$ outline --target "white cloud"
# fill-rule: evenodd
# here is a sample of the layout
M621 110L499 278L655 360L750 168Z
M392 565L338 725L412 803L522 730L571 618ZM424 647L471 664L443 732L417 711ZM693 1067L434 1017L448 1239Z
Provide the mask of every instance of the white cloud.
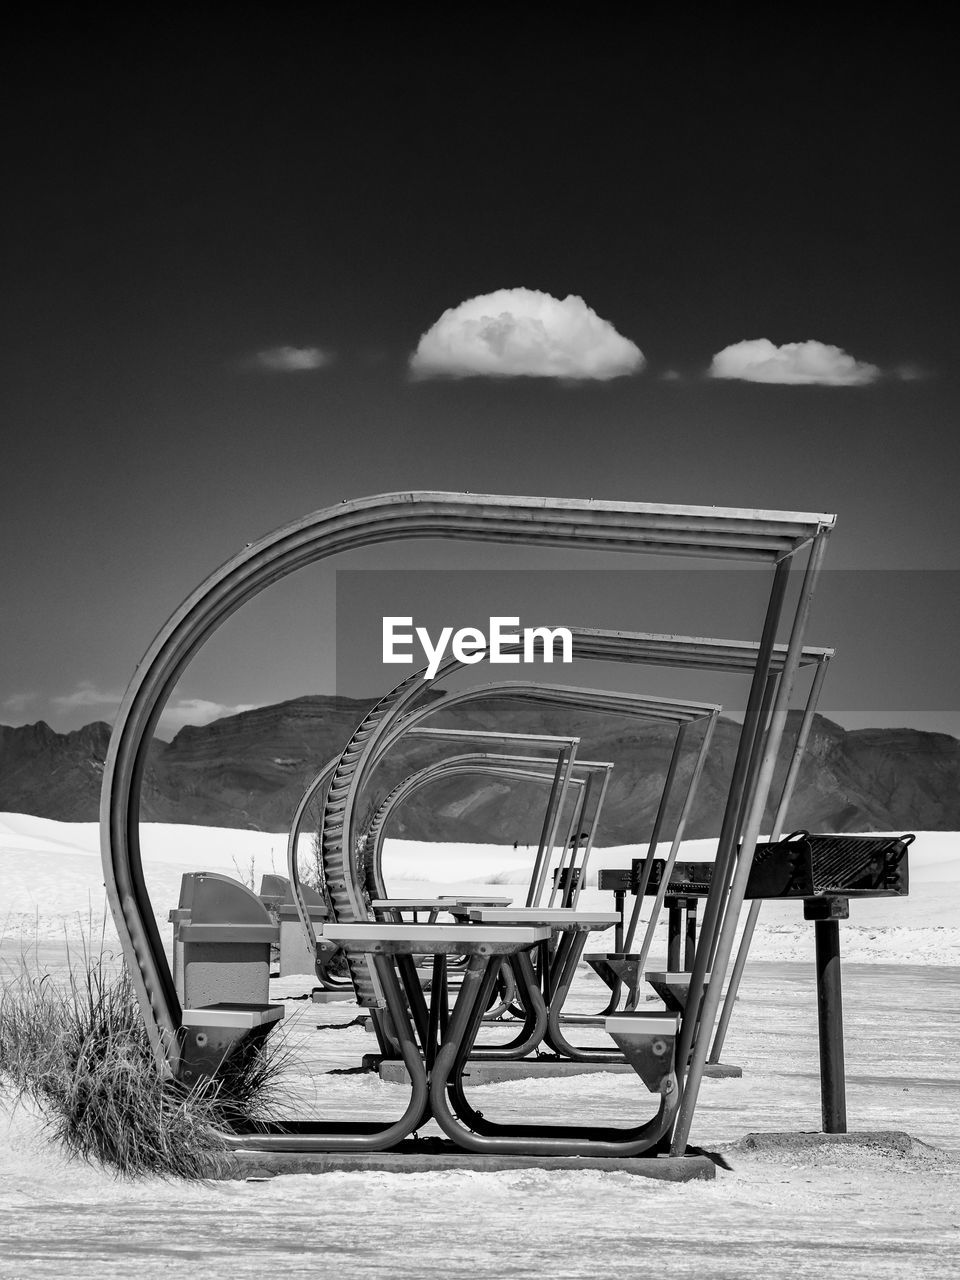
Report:
M930 376L926 370L915 364L908 363L898 366L894 371L895 375L899 380L909 382L925 380Z
M51 697L50 702L58 711L67 712L80 709L101 708L117 708L123 696L119 693L101 691L90 682L82 681L72 693Z
M328 366L333 360L332 354L316 347L282 346L258 351L250 363L257 369L269 372L300 372L316 370Z
M241 704L231 705L200 698L179 698L167 706L161 714L159 725L162 732L174 733L185 725L204 725L218 719L254 709L258 704ZM99 710L102 718L112 721L122 699L121 692L105 692L99 689L91 682L83 681L70 693L50 698L50 705L62 714L83 711Z
M22 714L30 704L36 701L38 695L34 692L20 692L12 695L5 699L2 705L7 710L18 715Z
M180 698L166 707L160 717L159 730L173 734L186 725L204 725L224 717L255 709L258 704L243 704L229 705L199 698Z
M530 376L583 380L604 380L639 372L646 361L636 345L620 335L608 321L602 319L579 297L571 294L561 301L544 292L515 287L472 298L446 311L422 337L410 360L410 369L416 377L451 376Z
M766 339L741 341L725 348L713 357L709 372L710 377L769 383L794 384L815 384L841 386L867 385L880 377L880 370L874 365L856 360L838 347L815 341L784 344L778 347Z

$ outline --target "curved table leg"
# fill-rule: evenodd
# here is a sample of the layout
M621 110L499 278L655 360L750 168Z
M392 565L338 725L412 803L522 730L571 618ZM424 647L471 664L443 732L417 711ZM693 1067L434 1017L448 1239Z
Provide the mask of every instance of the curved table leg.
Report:
M548 1021L546 1043L559 1056L576 1062L617 1063L626 1061L620 1049L583 1048L572 1045L561 1028L562 1009L571 988L588 935L585 931L578 930L566 935L554 963L551 983L552 989L548 1009Z
M448 1034L440 1048L430 1080L430 1102L433 1116L444 1133L459 1145L471 1151L483 1153L618 1157L636 1156L653 1149L670 1128L676 1111L679 1093L675 1073L670 1069L659 1083L660 1103L656 1115L644 1124L625 1129L525 1124L500 1125L485 1119L469 1105L462 1090L461 1074L482 1016L484 1001L497 977L495 967L475 965L468 970L448 1027Z
M391 1123L371 1121L347 1122L287 1122L259 1123L246 1132L227 1136L230 1147L254 1147L260 1150L287 1151L346 1151L355 1150L380 1151L389 1149L423 1125L430 1115L429 1090L425 1066L405 997L395 970L388 957L376 955L373 959L388 1003L402 1057L411 1080L411 1095L407 1106L399 1119Z
M523 1026L514 1039L502 1045L483 1046L474 1050L470 1055L472 1061L518 1060L530 1053L543 1041L547 1028L547 1008L529 954L523 951L510 958L523 996L525 1014ZM499 966L493 966L494 986L499 975ZM471 1043L477 1034L475 1030Z

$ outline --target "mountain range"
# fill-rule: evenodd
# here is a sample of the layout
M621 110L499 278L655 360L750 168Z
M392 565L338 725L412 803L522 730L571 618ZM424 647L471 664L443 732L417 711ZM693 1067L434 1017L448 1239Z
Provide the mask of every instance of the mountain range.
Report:
M153 741L141 793L141 819L284 832L306 786L323 764L338 752L373 701L312 695L230 716L201 727L186 726L169 742ZM848 730L819 715L813 725L786 827L825 831L960 830L960 741L948 735L905 729ZM626 844L649 836L672 748L673 730L666 726L567 708L493 700L440 713L432 722L443 727L581 736L580 758L615 762L597 841L603 845ZM101 721L62 735L40 722L22 727L0 726L0 811L25 813L66 821L96 821L110 727ZM546 792L545 784L460 776L428 786L397 811L388 833L412 839L534 844L538 838ZM717 835L740 726L721 718L687 828L689 838ZM410 740L386 759L378 794L423 764L450 753L450 745ZM681 764L665 831L669 835L692 763L692 750ZM791 716L773 792L782 777L797 718Z

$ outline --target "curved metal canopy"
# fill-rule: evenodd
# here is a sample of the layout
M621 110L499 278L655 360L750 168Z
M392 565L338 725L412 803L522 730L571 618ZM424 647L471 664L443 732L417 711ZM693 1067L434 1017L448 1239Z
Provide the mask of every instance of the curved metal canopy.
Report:
M318 511L260 538L220 567L183 602L158 633L137 668L120 705L105 764L101 798L101 849L107 894L152 1042L162 1060L176 1061L180 1008L143 878L139 835L140 791L151 737L167 700L187 663L224 621L266 587L301 568L335 554L378 543L404 539L433 538L742 559L778 564L829 532L835 521L833 515L568 499L418 492L371 496ZM795 625L797 644L792 641L787 663L796 662L801 626Z

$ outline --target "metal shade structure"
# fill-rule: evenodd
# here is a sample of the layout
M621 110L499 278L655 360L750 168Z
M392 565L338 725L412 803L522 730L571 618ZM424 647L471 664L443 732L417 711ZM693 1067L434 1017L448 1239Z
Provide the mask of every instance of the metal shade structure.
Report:
M382 875L378 873L387 825L395 810L418 791L436 782L454 776L484 775L513 780L552 783L555 778L555 770L546 771L544 766L556 764L550 756L525 756L513 754L488 752L472 752L435 761L403 780L380 805L367 831L365 853L369 876L382 881ZM582 806L582 798L590 777L598 775L605 778L613 767L613 763L577 759L573 765L574 772L585 773L587 777L571 777L569 785L581 793L572 809L570 821L571 828ZM602 808L602 794L591 821L596 821Z
M253 542L206 579L167 620L140 662L121 702L106 758L101 796L101 847L107 895L150 1039L160 1060L173 1069L178 1061L181 1011L143 877L139 832L141 788L152 734L174 686L192 658L225 621L267 587L303 567L360 547L402 540L430 538L633 553L671 554L753 562L770 567L772 578L734 774L735 806L728 802L720 844L716 901L706 908L715 926L728 888L730 898L716 944L714 974L726 967L740 904L776 760L815 586L835 518L828 514L565 499L423 492L406 492L358 499L313 513ZM330 784L323 825L323 854L331 896L340 920L362 919L362 901L350 875L351 840L355 835L352 805L363 784L381 732L414 703L419 692L416 676L372 710L340 759ZM789 568L801 552L807 560L804 581L789 621L789 637L761 751L753 751L753 728L759 715L784 606ZM677 1061L683 1064L695 1038L698 1052L704 1038L687 1018L682 1027ZM700 1026L713 1027L720 988L712 982L703 1001ZM742 832L740 860L732 866L736 832ZM693 985L703 982L704 965L694 971ZM270 1145L269 1134L256 1141ZM750 797L742 814L740 800Z
M376 764L403 738L419 736L443 739L467 735L490 737L486 731L428 728L423 722L443 711L484 700L505 698L596 712L603 712L675 724L678 729L670 768L662 790L649 851L652 857L666 810L687 726L703 720L706 724L677 825L675 843L678 847L690 811L720 707L716 704L682 701L632 693L513 681L491 683L444 695L400 717L389 732L379 739L374 759ZM288 837L287 852L288 874L306 938L312 946L313 933L307 905L299 891L300 879L297 853L304 817L309 806L329 783L340 758L329 761L307 787L297 807ZM531 906L541 894L553 847L566 784L560 775L563 762L559 762L540 838L535 868L526 903ZM583 632L573 628L574 652L577 657L591 657L594 638L615 636L621 648L631 640L631 633ZM464 664L450 657L432 681L424 681L424 692ZM376 862L372 866L372 886L381 897L387 893ZM585 872L596 832L593 822L581 863L581 877ZM659 637L651 652L669 651L674 638ZM559 870L563 872L566 856L566 840ZM572 904L579 898L579 883ZM501 739L509 741L512 735L500 735Z
M686 726L702 721L708 721L706 735L710 734L721 709L717 704L661 698L632 693L512 681L493 683L446 695L399 719L391 731L380 740L377 759L407 735L428 735L439 737L463 732L458 730L424 728L422 722L438 713L458 706L506 696L519 701L569 707L580 711L603 712L673 724L679 728L673 757L676 759ZM553 837L551 842L540 841L534 878L531 882L527 905L534 905L542 894L551 852L556 842ZM444 678L461 664L454 658L445 663L432 683ZM658 819L662 819L673 778L671 771L662 793ZM575 657L590 657L577 647L580 631L572 629ZM584 856L585 867L592 844L592 835ZM556 803L563 807L562 789ZM566 851L564 847L560 870L564 866ZM557 829L553 822L552 837Z

